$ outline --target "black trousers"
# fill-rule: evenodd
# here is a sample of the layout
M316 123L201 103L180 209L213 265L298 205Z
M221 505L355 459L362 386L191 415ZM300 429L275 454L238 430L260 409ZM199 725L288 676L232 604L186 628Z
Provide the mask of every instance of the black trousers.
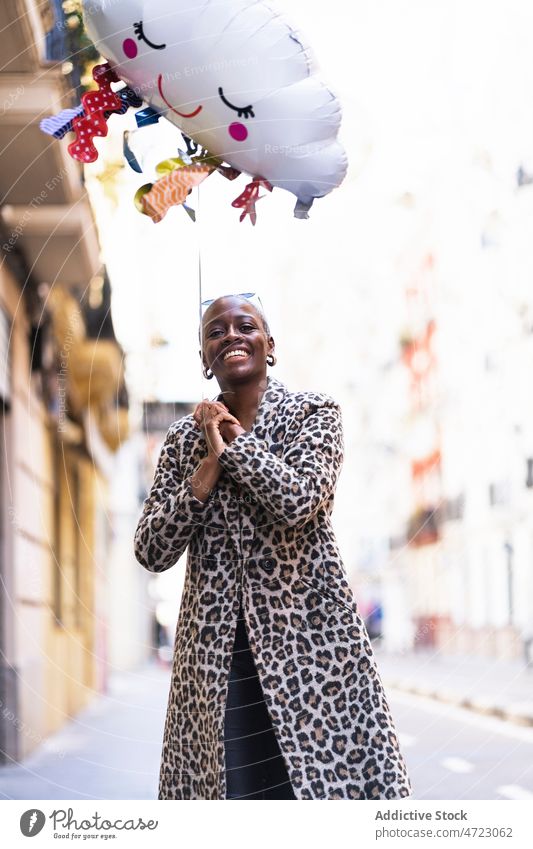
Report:
M224 732L227 799L296 799L278 743L273 730L249 644L241 602L241 606L236 633L229 679Z

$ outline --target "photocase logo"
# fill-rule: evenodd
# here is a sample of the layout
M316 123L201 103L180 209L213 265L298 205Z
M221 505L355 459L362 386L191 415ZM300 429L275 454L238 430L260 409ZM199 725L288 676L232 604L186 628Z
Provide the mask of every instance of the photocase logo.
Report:
M20 819L20 828L23 835L29 837L35 836L37 834L43 829L46 819L45 815L40 809L29 809L23 813Z

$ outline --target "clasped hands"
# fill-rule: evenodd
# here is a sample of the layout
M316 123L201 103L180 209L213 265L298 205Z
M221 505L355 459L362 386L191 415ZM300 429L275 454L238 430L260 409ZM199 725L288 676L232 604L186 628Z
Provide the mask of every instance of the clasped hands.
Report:
M223 452L226 446L239 434L245 432L237 418L233 416L222 402L216 401L203 400L196 407L193 414L196 424L203 430L208 446L209 455L217 457Z

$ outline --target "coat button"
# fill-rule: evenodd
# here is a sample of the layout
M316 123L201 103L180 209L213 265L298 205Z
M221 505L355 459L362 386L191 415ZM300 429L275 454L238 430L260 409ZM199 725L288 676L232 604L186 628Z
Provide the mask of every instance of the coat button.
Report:
M261 561L261 565L264 570L268 573L272 573L275 567L275 560L272 558L265 558Z

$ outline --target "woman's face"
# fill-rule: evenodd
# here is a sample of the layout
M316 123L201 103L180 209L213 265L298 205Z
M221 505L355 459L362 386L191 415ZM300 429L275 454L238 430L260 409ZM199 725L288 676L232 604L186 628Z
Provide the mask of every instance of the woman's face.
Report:
M232 297L226 297L218 300L209 306L202 320L204 354L203 359L204 365L209 367L219 382L230 384L243 378L249 379L253 375L264 376L266 369L266 356L274 350L274 339L266 335L261 319L254 306L244 300Z

